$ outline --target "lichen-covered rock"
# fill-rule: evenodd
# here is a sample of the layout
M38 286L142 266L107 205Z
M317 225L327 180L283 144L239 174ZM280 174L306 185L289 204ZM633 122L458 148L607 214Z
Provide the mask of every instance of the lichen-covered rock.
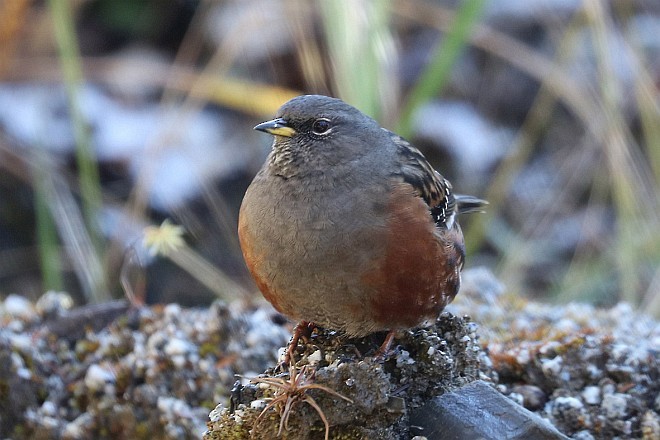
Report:
M219 439L276 438L282 422L288 417L288 422L281 431L281 439L290 440L324 438L326 426L314 405L322 412L330 427L330 439L397 439L410 437L408 416L411 409L420 406L429 398L457 388L484 376L480 370L482 353L479 347L475 324L444 312L435 324L427 328L400 332L395 348L382 360L372 357L380 342L377 336L358 339L343 338L335 333L318 329L310 341L297 348L295 365L268 370L264 377L277 380L278 386L263 384L264 378L256 379L247 399L240 395L234 410L220 406L212 412L205 439ZM292 386L291 370L297 382L316 386L302 391ZM264 410L265 404L279 398L282 402ZM287 396L293 396L294 404L284 410ZM300 380L296 379L301 374L307 375ZM350 401L338 397L337 393Z
M480 325L481 340L498 377L498 390L514 399L522 386L533 385L544 395L545 402L536 409L537 414L548 419L564 434L586 439L649 438L647 433L655 433L654 422L658 417L660 406L654 407L660 388L660 323L622 303L610 309L600 309L587 304L554 305L529 302L521 298L500 294L496 301L484 292L498 292L495 279L489 278L483 270L476 273L476 281L472 276L472 270L465 271L465 289L449 309L455 313L472 311Z
M278 348L286 342L289 332L270 309L226 304L218 301L206 309L184 309L175 304L131 309L116 302L68 310L62 307L47 307L49 312L40 316L21 312L35 308L11 298L9 307L0 303L0 437L17 439L51 438L68 440L98 438L127 439L199 439L204 430L208 413L217 401L230 398L228 390L236 374L249 374L275 362Z
M305 389L304 396L312 397L330 421L330 438L411 438L409 414L449 391L458 393L477 378L490 379L497 391L549 421L564 434L584 440L627 438L648 440L660 438L660 323L624 304L605 310L582 304L551 305L531 302L506 292L489 271L465 270L462 292L434 326L398 333L392 352L380 363L371 358L383 340L384 333L361 339L345 339L332 332L318 331L308 343L299 345L294 357L298 373L306 365L305 384L322 386L328 389ZM207 429L207 438L248 438L255 421L277 391L263 383L250 385L248 380L266 369L266 376L286 380L288 368L271 369L291 334L291 325L266 304L216 302L209 308L192 309L170 304L131 309L119 302L70 309L66 294L49 297L56 303L35 305L10 299L9 304L0 303L0 437L18 440L32 438L199 439ZM283 430L282 438L324 438L325 425L310 401L299 401L290 410L289 430ZM268 409L257 424L268 439L279 430L281 417L277 407ZM353 405L331 393L335 391L353 400ZM462 317L470 313L479 327Z

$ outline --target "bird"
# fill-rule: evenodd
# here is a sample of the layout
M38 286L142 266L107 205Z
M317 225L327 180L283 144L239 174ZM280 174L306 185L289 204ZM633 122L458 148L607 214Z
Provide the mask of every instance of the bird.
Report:
M254 129L275 136L270 153L246 191L239 210L238 236L245 263L259 290L278 312L298 322L286 355L291 357L299 339L308 336L315 326L342 332L350 337L362 337L377 332L388 331L378 353L387 353L397 331L417 327L437 317L458 293L465 259L464 238L457 219L459 214L481 210L486 202L476 197L455 194L449 181L431 166L421 152L400 136L380 126L375 120L340 99L319 95L300 95L281 105L274 119L256 125Z

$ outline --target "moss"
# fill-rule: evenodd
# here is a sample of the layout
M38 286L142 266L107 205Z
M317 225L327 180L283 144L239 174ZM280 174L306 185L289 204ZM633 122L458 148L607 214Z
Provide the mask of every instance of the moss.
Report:
M134 433L137 440L148 440L153 438L153 433L150 426L148 422L142 421L136 424Z
M216 405L213 401L209 400L203 400L199 402L199 406L205 408L212 410Z
M324 439L325 426L317 411L304 399L312 397L330 424L330 439L347 440L370 438L389 439L406 438L409 434L407 424L407 409L421 405L427 399L478 378L480 350L474 327L464 319L444 313L435 326L428 329L402 332L397 339L397 347L384 363L359 353L374 353L382 341L372 337L353 339L339 337L335 332L317 330L310 341L298 347L295 357L298 361L295 366L297 374L313 360L314 365L296 385L313 384L319 388L307 388L295 394L297 402L292 406L287 430L283 430L281 438L285 440ZM282 418L277 407L270 409L259 419L260 409L250 408L251 401L276 397L275 393L291 393L289 368L276 367L266 371L266 377L276 384L259 383L254 394L244 398L234 415L225 410L217 422L209 424L209 433L204 439L226 438L249 439L249 431L256 425L257 438L276 438ZM336 396L334 392L351 399L349 403Z
M217 344L214 343L210 341L207 341L200 345L199 350L199 355L203 358L210 355L217 355L219 350Z
M75 346L75 352L78 360L82 361L89 355L94 353L98 349L100 345L99 341L90 340L86 339L82 339L77 342Z
M250 430L258 416L257 410L252 410L244 405L240 405L236 412L232 415L226 409L217 421L213 422L207 422L208 429L202 438L205 440L243 440L250 439Z

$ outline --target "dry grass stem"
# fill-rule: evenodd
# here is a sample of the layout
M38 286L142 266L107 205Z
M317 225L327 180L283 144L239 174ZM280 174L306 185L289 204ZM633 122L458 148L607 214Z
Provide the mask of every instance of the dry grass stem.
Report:
M308 374L308 370L311 368L308 364L298 371L294 365L290 365L289 372L289 380L275 377L253 378L252 382L265 384L276 389L274 396L258 416L253 427L252 436L254 436L258 423L267 411L276 406L280 406L280 414L281 418L277 435L281 436L283 429L289 430L288 421L294 406L301 402L305 402L311 406L317 413L323 422L325 427L325 440L329 439L329 423L323 411L314 398L306 392L311 389L319 389L353 404L352 400L333 390L325 386L313 383L314 373Z

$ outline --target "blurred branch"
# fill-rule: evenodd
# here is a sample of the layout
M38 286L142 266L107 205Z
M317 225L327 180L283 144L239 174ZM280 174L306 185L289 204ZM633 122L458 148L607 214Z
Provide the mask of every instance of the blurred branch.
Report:
M660 316L660 266L656 270L651 282L645 295L644 294L644 299L641 305L641 309L652 316L656 317L656 318Z
M470 44L506 61L546 86L551 93L562 100L580 119L586 128L595 129L592 123L593 116L598 114L598 106L592 94L583 91L577 82L555 62L527 45L515 39L495 30L484 24L479 23L474 25L473 31L468 37ZM446 32L450 30L454 15L451 11L433 4L416 0L401 0L394 3L395 11L398 15Z
M658 243L658 226L660 226L658 208L658 194L653 191L655 180L650 174L624 119L623 102L623 85L614 70L611 50L615 27L603 4L597 0L585 0L584 6L594 43L599 79L598 83L602 106L601 113L604 119L603 129L599 139L602 143L607 161L614 207L617 214L617 225L616 245L613 256L619 271L620 295L631 304L639 304L642 280L641 271L645 257L639 251L639 245L654 240Z
M175 225L166 219L160 226L150 226L144 229L143 245L148 249L151 255L165 257L187 272L213 292L220 298L229 301L238 297L246 298L250 296L249 292L211 264L186 244L183 235L185 230L181 226Z
M203 100L215 103L258 118L272 117L283 102L301 94L301 92L289 88L230 77L202 74L196 68L176 67L164 63L115 56L111 57L89 57L81 59L84 75L89 81L118 86L139 83L147 87L162 87L166 85L181 94L190 94L197 100ZM6 81L24 81L31 80L53 82L59 80L59 75L53 71L53 66L58 60L48 57L41 58L18 59L8 72ZM116 76L113 69L118 65L123 65L124 76Z
M64 243L66 252L70 259L87 300L97 302L108 300L110 296L106 284L104 266L94 246L88 230L85 225L76 201L63 178L59 176L52 166L45 161L40 161L43 168L33 171L42 177L44 193L42 196L46 201L56 225L61 239Z
M517 175L534 151L534 147L541 138L548 124L557 104L559 96L553 93L551 86L546 80L548 78L541 78L540 87L529 109L527 116L519 128L510 148L510 152L499 165L488 187L485 197L490 203L489 208L483 216L477 216L468 226L465 231L466 236L470 236L470 241L466 245L468 255L483 245L486 233L486 225L500 213L505 207L504 203L513 182ZM533 245L519 235L514 246L509 242L506 247L500 250L503 254L500 264L502 269L500 273L511 271L516 251L520 255L527 255L523 248ZM557 59L548 63L560 65L566 61L570 53L569 48L573 46L576 27L575 20L559 41L557 53ZM560 206L557 202L551 206Z

